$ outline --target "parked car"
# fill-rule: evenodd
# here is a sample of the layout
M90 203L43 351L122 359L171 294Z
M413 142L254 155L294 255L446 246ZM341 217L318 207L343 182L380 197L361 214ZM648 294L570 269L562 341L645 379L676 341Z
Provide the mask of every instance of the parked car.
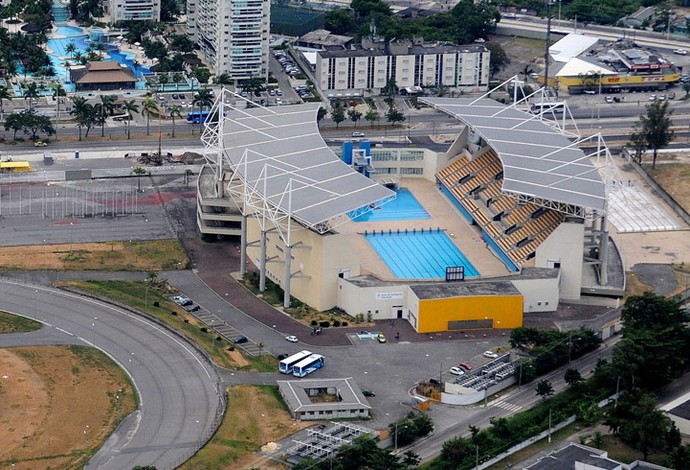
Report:
M379 333L377 337L378 342L381 343L386 343L386 338L384 334L383 333Z
M457 365L460 367L468 371L470 371L472 370L472 366L465 362L461 362Z
M370 390L364 389L360 391L362 392L362 394L366 397L374 397L376 396L374 392Z
M200 310L200 306L195 304L191 304L184 307L185 310L190 313L195 312Z
M187 306L193 304L192 300L183 296L175 296L171 298L174 302L181 306Z
M244 336L240 336L234 339L234 343L237 344L247 343L248 342L248 338Z
M292 343L296 343L299 341L297 337L292 335L288 336L286 336L285 340Z
M48 145L47 143L40 140L37 140L34 144L35 147L46 147Z
M441 383L438 379L432 378L430 378L429 381L430 384L435 385L440 385Z
M278 361L281 361L285 359L290 356L287 354L280 354L276 356Z
M656 94L652 94L651 96L650 94L649 101L655 101L657 100L657 96Z
M449 369L449 372L454 375L464 375L464 372L460 367L454 366Z
M605 99L606 103L612 103L614 102L614 98L610 96L606 96Z
M484 357L494 359L499 357L498 354L492 351L485 351L483 354Z
M362 132L353 132L352 135L353 138L360 138L365 137L365 134Z
M675 54L680 55L687 55L688 53L688 51L684 49L676 49L672 52Z

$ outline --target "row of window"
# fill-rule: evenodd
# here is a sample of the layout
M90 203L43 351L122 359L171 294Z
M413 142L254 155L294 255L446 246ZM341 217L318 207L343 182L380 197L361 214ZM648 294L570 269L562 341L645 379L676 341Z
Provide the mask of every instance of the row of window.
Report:
M401 161L424 161L424 150L402 150L398 151L394 150L378 150L372 149L371 154L372 161L398 161L398 159Z

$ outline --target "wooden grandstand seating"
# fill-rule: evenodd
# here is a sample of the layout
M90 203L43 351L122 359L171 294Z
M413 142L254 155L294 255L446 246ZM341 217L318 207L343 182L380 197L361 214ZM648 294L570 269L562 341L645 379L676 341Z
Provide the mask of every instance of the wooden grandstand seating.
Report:
M511 211L504 219L504 221L507 226L511 226L515 224L520 222L524 222L535 209L533 204L529 203L522 206L523 207L518 207Z
M502 195L495 199L491 204L497 213L510 210L514 208L517 204L517 200L513 197L508 195Z
M468 163L468 159L467 156L463 156L451 164L442 169L437 172L437 176L443 181L447 180L450 175Z
M492 222L491 222L485 226L484 229L491 237L492 239L497 240L499 239L501 233L501 229L496 223Z

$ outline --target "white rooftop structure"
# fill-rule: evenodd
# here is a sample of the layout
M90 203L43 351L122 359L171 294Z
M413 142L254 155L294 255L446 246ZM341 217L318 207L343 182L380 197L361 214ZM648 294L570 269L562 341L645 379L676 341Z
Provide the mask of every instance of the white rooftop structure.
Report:
M487 98L420 98L421 101L467 124L495 150L502 163L504 173L502 190L520 196L525 196L604 212L606 208L606 189L598 170L580 148L561 134L556 132L544 122L529 114Z
M323 233L330 229L332 220L355 211L364 212L394 199L395 193L358 172L338 158L328 147L319 133L316 117L320 104L308 104L268 107L255 106L251 108L240 109L244 102L234 107L221 103L221 96L211 112L224 115L221 129L215 126L206 129L203 139L206 143L222 152L224 167L232 170L235 176L240 179L254 198L260 198L269 209L287 216L305 226ZM207 158L214 160L208 153Z
M598 42L598 38L577 34L571 33L561 39L549 47L549 53L555 62L568 62L569 60L578 56L592 47Z
M579 58L572 58L560 69L556 75L558 77L563 76L570 77L584 75L616 75L617 72L606 67L603 64L595 63Z

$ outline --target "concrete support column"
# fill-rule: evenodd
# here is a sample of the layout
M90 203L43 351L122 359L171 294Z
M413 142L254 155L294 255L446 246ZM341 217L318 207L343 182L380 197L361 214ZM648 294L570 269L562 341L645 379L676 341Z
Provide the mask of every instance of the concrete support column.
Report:
M285 262L284 285L284 308L290 308L291 286L291 246L287 245L285 247Z
M244 276L247 272L247 225L248 217L245 215L243 215L241 225L241 237L240 260L240 275Z
M267 254L267 232L264 230L261 231L260 247L261 251L260 258L261 265L260 270L260 279L259 288L260 292L264 292L266 289L266 276Z
M605 216L601 216L601 225L599 253L600 269L600 285L604 286L608 284L607 264L608 254L608 232L606 223Z

